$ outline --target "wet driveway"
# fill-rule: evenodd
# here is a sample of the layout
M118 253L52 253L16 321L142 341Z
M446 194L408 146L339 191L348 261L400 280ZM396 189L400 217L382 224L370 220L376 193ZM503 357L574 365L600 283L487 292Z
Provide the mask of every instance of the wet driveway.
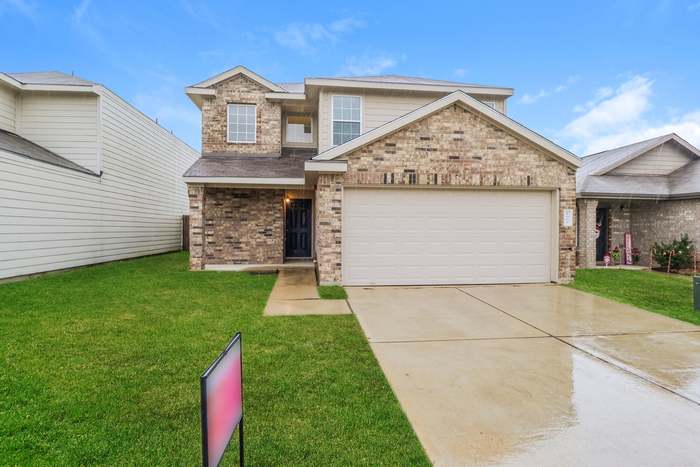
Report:
M582 465L687 466L698 465L700 447L700 328L689 324L559 286L536 285L450 288L348 288L349 300L384 371L432 461L438 466L497 465L517 466Z

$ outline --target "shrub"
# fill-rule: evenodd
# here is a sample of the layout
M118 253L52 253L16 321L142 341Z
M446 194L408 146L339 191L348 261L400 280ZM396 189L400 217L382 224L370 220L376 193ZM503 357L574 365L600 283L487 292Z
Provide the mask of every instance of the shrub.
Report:
M669 256L672 250L675 254L671 256L671 269L679 269L684 265L692 263L693 255L693 248L692 241L689 240L688 234L685 234L680 237L680 240L674 240L669 244L658 244L655 242L652 247L656 251L653 255L653 259L660 265L664 267L668 266Z

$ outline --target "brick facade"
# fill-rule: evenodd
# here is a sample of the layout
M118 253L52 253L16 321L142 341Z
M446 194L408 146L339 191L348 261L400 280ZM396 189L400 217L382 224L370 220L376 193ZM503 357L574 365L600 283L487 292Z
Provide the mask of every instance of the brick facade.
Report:
M190 257L190 270L202 270L204 265L203 260L203 219L204 197L204 187L198 187L188 186L188 193L190 205L190 223L189 227Z
M580 199L577 201L578 209L578 265L581 268L594 268L596 265L596 238L595 233L596 211L598 204L598 200L594 199Z
M204 204L204 264L279 264L283 263L284 233L284 190L277 189L206 188Z
M409 185L483 187L553 188L559 190L559 282L564 283L572 282L575 265L575 227L563 227L563 213L565 209L575 209L575 171L460 106L455 104L393 133L363 148L348 154L348 172L343 175L323 175L319 177L317 196L317 250L320 282L342 283L341 232L342 185L346 184L359 185Z
M649 249L653 243L669 243L687 233L696 247L700 247L700 199L665 201L615 201L591 199L580 199L578 203L581 229L579 233L579 267L584 268L595 268L595 241L592 245L593 261L585 263L581 261L586 245L582 236L582 231L593 231L595 227L595 210L592 218L583 215L582 206L586 202L590 207L594 202L597 207L609 208L608 214L612 222L612 235L609 242L613 249L617 246L622 250L624 246L624 233L631 232L633 239L633 247L639 249L640 255L639 265L648 266L649 254Z
M216 90L216 97L212 99L202 99L202 153L280 153L282 141L281 130L282 120L280 103L265 100L266 88L242 75L238 75L228 80L217 84L210 87ZM227 104L256 104L256 144L227 143Z

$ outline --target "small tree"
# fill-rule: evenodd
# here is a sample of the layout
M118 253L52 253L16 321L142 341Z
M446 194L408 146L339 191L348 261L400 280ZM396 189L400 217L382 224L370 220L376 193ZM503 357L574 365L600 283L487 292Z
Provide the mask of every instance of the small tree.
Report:
M692 263L693 257L693 246L688 234L685 234L680 237L680 240L674 240L669 244L658 244L655 242L652 247L657 252L653 254L653 259L660 265L664 267L668 264L670 251L675 253L671 257L671 269L680 269L681 266Z

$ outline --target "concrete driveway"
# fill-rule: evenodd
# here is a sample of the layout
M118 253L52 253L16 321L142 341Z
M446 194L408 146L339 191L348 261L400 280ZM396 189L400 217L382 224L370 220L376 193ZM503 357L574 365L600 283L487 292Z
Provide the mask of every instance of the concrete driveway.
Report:
M497 465L518 466L580 465L695 466L700 462L700 331L699 327L563 287L538 285L452 288L348 288L349 300L383 369L434 465L454 466Z

